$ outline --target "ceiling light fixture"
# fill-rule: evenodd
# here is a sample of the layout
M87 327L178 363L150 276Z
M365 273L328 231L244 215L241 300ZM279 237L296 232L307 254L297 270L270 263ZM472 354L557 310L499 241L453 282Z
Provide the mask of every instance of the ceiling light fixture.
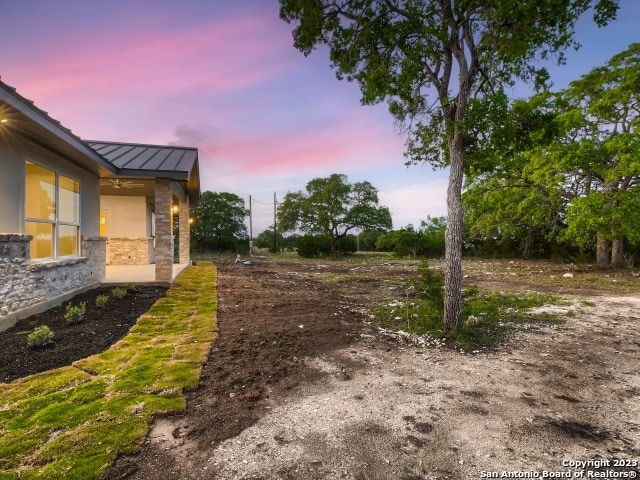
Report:
M8 121L8 119L6 118L2 118L0 121L0 123L7 123Z

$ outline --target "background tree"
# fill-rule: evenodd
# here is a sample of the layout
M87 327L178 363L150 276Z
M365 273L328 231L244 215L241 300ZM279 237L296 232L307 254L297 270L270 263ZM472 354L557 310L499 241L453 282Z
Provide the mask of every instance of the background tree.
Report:
M376 243L379 237L385 233L384 231L380 230L365 230L358 234L359 251L376 251Z
M566 100L567 108L558 116L564 128L564 142L560 142L556 154L568 177L576 187L574 196L569 203L567 211L567 228L563 234L564 238L580 245L586 245L596 239L597 261L600 266L624 265L624 240L639 241L640 235L640 44L636 43L612 58L605 66L599 67L570 84L569 88L560 94Z
M477 124L494 126L484 145L476 140L467 153L478 158L474 168L469 169L464 197L471 232L477 237L494 238L500 242L519 241L523 256L531 256L545 242L565 242L584 249L595 249L598 265L623 265L623 241L637 242L640 238L640 141L638 133L640 118L640 44L635 44L616 56L604 67L598 67L560 92L539 94L528 101L515 101L508 112L499 115L509 119L508 128L494 121L482 121Z
M194 218L194 223L191 227L192 248L202 251L222 250L236 250L240 239L244 240L248 237L244 222L248 214L243 199L232 193L223 192L219 193L207 191L202 194L198 206L192 209L191 214Z
M257 248L268 248L268 250L275 253L274 240L274 233L271 225L270 229L265 230L258 235L254 243ZM277 244L277 248L281 250L284 244L283 243L284 238L281 232L277 232L275 240Z
M426 161L437 167L448 165L450 170L447 194L448 222L446 235L444 332L461 323L461 262L463 213L461 197L464 164L463 143L468 103L471 98L481 99L515 78L535 81L539 85L549 78L547 72L537 67L537 52L543 59L550 55L562 61L564 48L578 45L572 40L573 28L578 17L594 4L594 19L601 26L616 15L617 0L519 0L421 0L280 0L282 18L288 22L295 21L294 45L307 55L319 44L329 45L331 62L339 79L356 80L360 85L363 104L373 104L385 100L390 101L390 112L410 129L408 155L411 161Z
M305 233L314 234L326 234L330 240L330 250L333 255L337 252L337 241L344 237L351 231L355 229L389 229L392 225L391 215L387 207L379 205L377 190L367 181L350 184L346 175L333 174L327 178L315 178L306 184L306 192L288 193L279 207L278 214L278 228L284 232L299 229Z
M471 160L466 170L465 190L463 197L468 235L466 240L468 244L480 244L480 254L495 254L520 255L525 258L540 256L550 252L539 251L549 241L557 241L558 233L565 227L564 216L567 201L562 184L565 178L552 168L553 163L545 152L558 137L559 133L556 110L558 106L554 97L547 92L535 96L528 100L517 100L512 103L505 97L496 100L491 111L471 111L469 141L465 147L466 156ZM515 245L519 252L510 250Z

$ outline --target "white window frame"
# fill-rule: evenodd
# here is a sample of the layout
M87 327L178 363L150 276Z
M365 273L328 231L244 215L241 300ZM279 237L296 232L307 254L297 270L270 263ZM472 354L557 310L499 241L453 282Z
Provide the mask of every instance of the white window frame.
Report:
M78 196L81 200L81 182L79 178L69 175L60 173L60 172L33 160L26 160L25 165L25 204L24 231L26 232L26 222L49 224L53 226L53 243L52 248L53 256L47 257L39 257L33 260L38 261L79 257L81 252L80 247L81 208L79 202L77 215L78 221L76 222L60 221L59 214L60 205L59 201L60 181L60 175L78 183ZM27 193L26 186L26 163L30 163L54 173L55 177L54 193L55 213L53 220L39 218L27 217L26 214ZM59 251L59 226L73 226L77 228L77 236L76 255L70 255L60 256Z

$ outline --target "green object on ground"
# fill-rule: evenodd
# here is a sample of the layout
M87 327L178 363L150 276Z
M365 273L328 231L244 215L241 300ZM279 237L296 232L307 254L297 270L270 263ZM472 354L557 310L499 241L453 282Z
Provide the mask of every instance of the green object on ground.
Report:
M0 384L0 479L55 479L84 480L98 479L119 454L129 453L138 449L143 441L154 415L185 409L184 389L197 387L201 370L217 334L216 309L216 270L212 264L203 262L199 266L186 269L164 297L139 319L128 335L106 351L76 362L69 366Z

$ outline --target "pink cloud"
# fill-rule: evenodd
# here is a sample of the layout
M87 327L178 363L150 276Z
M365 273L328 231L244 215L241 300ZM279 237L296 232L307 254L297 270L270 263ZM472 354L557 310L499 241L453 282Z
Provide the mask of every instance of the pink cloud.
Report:
M289 57L291 47L283 42L280 33L274 31L267 21L258 16L218 19L205 25L175 27L169 36L162 30L124 31L115 36L111 31L71 32L68 36L52 37L44 53L35 48L28 49L19 57L12 59L11 68L5 80L17 87L19 91L71 128L78 130L88 123L104 128L105 120L116 115L131 118L130 127L145 113L155 118L161 118L163 107L172 109L189 108L183 101L212 94L219 95L256 85L289 70L292 66ZM121 118L118 126L127 126L129 122L127 118ZM82 136L95 136L89 128L87 133L79 132Z
M312 169L368 168L373 165L387 163L391 160L401 162L404 149L402 137L396 135L388 125L376 125L367 115L365 110L356 121L353 115L346 115L335 120L330 124L313 125L291 131L282 131L259 137L237 135L220 139L214 150L201 145L200 150L201 163L207 167L214 168L223 175L241 175L249 172L256 174L293 172Z

